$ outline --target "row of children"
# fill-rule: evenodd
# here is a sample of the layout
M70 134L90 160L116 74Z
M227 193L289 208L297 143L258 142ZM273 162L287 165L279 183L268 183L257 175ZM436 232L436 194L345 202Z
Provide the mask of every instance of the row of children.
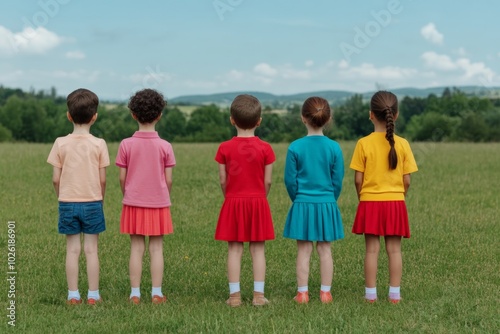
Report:
M261 103L252 95L238 95L231 104L230 121L237 131L237 136L219 145L215 158L219 165L220 184L224 198L215 233L215 239L228 242L227 269L229 284L228 306L235 307L242 305L240 290L240 272L244 243L248 241L253 264L254 286L253 306L261 306L270 303L264 295L266 265L265 241L275 239L271 212L267 199L271 187L272 169L275 156L271 145L255 136L255 130L261 123ZM398 116L397 96L389 92L381 91L372 96L369 117L374 125L374 132L358 141L350 166L355 172L355 185L359 203L352 232L365 235L365 299L369 302L377 301L376 280L380 236L384 236L389 262L390 283L389 301L399 303L402 271L401 238L410 236L405 197L410 184L410 174L418 170L408 142L394 133L394 124ZM309 302L308 283L310 259L315 243L320 260L321 285L319 298L322 303L332 303L331 286L334 271L330 242L344 238L342 220L337 201L342 189L344 166L342 151L338 143L323 135L323 130L333 117L328 102L321 97L309 97L302 106L301 118L308 135L291 143L287 151L284 180L288 194L293 202L287 216L283 236L297 240L298 250L296 264L298 290L294 300L300 304ZM145 250L145 236L149 237L152 285L152 303L159 304L167 300L161 289L164 268L163 253L163 236L173 232L170 208L170 193L172 185L172 170L176 163L171 144L159 137L155 129L166 103L163 96L155 90L145 89L136 93L130 100L128 106L139 128L132 137L123 140L120 144L115 164L120 168L119 177L123 198L119 232L130 235L131 247L129 270L131 287L130 302L139 305L143 257ZM78 261L81 249L80 237L83 232L89 288L87 303L93 305L102 301L99 291L98 235L106 229L102 205L106 183L105 169L110 163L105 141L90 135L90 128L97 118L98 97L88 89L78 89L67 96L67 116L74 126L72 134L56 139L47 161L53 166L53 183L59 202L59 232L67 237L66 273L68 284L67 304L79 304L83 301L78 290Z

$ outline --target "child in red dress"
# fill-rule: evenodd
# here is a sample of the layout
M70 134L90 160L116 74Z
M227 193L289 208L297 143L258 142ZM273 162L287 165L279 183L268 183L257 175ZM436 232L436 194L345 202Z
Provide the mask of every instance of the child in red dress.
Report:
M264 286L266 266L265 253L265 240L273 240L275 236L270 209L267 198L271 185L272 165L275 160L275 155L271 146L254 135L255 129L261 124L261 106L259 100L250 95L239 95L234 100L230 109L230 122L237 128L237 136L219 146L215 159L219 164L220 183L224 197L224 201L220 213L214 239L228 242L228 257L227 261L230 296L226 303L232 307L241 306L240 279L241 260L244 248L244 242L250 242L249 246L253 264L254 283L253 306L265 305L269 302L264 296Z

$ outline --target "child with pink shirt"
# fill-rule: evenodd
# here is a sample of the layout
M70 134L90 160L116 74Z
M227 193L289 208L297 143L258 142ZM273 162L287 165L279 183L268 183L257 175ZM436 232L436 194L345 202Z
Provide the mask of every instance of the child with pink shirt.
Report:
M78 287L79 260L81 249L81 234L83 233L89 289L87 303L93 305L102 301L99 291L99 274L98 241L99 233L105 231L105 220L103 210L103 201L106 183L106 173L105 168L110 164L108 151L105 141L90 134L90 128L97 119L98 97L92 92L86 89L78 89L68 95L67 100L67 117L74 127L72 133L64 137L57 138L49 154L47 162L53 166L53 183L59 203L59 220L58 225L59 233L66 235L66 274L68 285L68 293L67 304L73 305L82 303Z
M134 119L138 122L139 129L132 137L124 139L120 144L115 164L120 168L119 178L123 196L123 205L120 222L120 232L124 234L130 234L131 246L129 269L131 287L130 302L134 304L140 304L140 286L142 271L143 256L145 251L145 237L149 236L149 249L151 265L152 287L152 303L160 304L166 301L161 288L163 277L164 264L163 253L163 235L174 233L170 210L170 193L172 185L172 170L176 163L173 150L170 143L160 138L155 129L155 125L160 119L166 103L162 94L152 89L144 89L136 93L130 100L128 106Z

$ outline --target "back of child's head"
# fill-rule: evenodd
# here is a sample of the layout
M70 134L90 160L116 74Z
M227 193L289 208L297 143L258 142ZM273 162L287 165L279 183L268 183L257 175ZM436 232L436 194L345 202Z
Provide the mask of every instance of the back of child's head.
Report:
M396 95L390 92L386 91L379 91L373 95L370 103L370 107L372 112L376 118L378 120L386 123L386 139L388 140L391 147L389 154L389 165L390 169L396 169L398 161L395 148L394 147L395 142L394 140L395 118L398 112L398 101Z
M93 117L97 112L99 101L97 95L88 89L81 88L74 91L67 96L67 103L68 111L72 119L75 124L87 124L91 121Z
M331 110L327 100L323 98L319 97L309 97L303 104L301 112L302 116L307 120L310 125L316 128L322 128L331 118Z
M261 105L258 99L251 95L246 94L242 94L237 96L233 101L230 108L230 114L233 120L237 126L241 129L251 129L256 127L259 122L261 118Z
M157 119L161 114L165 106L166 106L166 102L163 95L157 91L152 89L144 89L135 93L131 98L127 106L136 118L138 122L144 124L151 123Z

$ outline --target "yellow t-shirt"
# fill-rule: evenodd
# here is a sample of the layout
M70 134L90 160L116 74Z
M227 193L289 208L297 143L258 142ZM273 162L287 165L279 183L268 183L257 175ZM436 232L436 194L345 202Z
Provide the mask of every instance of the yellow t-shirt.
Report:
M108 151L105 141L90 134L80 135L70 134L66 136L57 138L49 154L47 162L55 167L62 169L61 174L58 200L62 202L85 202L98 201L103 200L99 174L99 169L109 166L110 162Z
M360 139L357 143L353 155L350 166L351 169L364 173L362 188L360 192L360 201L381 201L404 200L404 192L403 175L412 173L418 170L415 160L408 141L401 137L394 135L396 153L398 158L398 163L396 169L390 171L389 166L388 157L390 149L390 145L385 136L385 132L374 132L369 135Z

